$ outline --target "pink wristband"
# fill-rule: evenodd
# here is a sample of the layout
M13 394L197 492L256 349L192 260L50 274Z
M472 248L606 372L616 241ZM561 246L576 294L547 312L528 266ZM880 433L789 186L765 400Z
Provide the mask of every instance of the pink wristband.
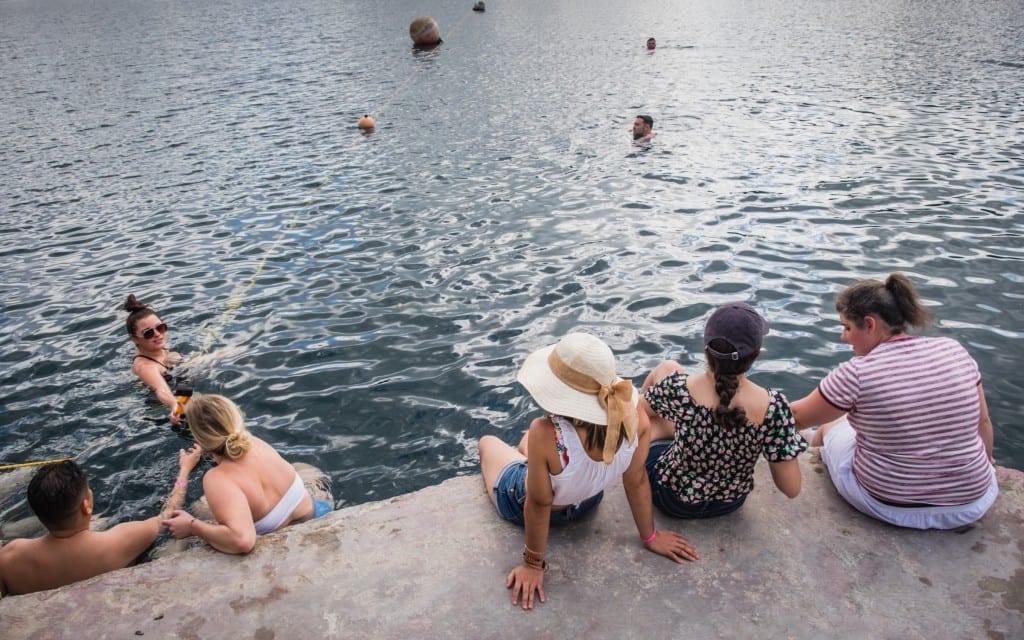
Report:
M654 541L658 533L656 527L655 529L652 533L648 538L642 540L642 544L646 545Z
M176 488L186 487L188 483L180 481L175 481L174 486Z

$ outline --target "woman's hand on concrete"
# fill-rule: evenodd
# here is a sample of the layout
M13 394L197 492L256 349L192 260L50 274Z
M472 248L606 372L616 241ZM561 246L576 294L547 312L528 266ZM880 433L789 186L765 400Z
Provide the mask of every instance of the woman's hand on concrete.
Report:
M534 592L536 592L541 603L546 601L543 586L544 570L531 567L521 563L508 574L506 587L513 589L512 604L517 606L521 599L523 609L532 609L534 605Z
M644 545L649 549L654 552L667 557L681 564L684 560L695 561L699 560L699 555L695 547L690 544L686 539L676 532L664 530L657 530L654 540Z

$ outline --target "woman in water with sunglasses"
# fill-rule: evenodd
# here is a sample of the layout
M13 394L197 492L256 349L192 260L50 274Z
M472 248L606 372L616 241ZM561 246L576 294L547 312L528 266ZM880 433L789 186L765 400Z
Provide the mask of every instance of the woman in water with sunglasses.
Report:
M174 389L177 382L172 370L182 359L180 354L169 351L166 347L167 324L163 322L154 310L130 294L123 307L129 314L126 320L126 329L136 349L132 365L132 372L153 390L158 400L170 409L169 417L176 426L181 424L181 413Z

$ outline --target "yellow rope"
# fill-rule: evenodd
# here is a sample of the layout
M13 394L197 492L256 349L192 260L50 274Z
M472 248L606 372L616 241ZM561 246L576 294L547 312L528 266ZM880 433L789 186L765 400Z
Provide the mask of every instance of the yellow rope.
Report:
M207 332L208 342L212 342L235 313L241 306L247 294L256 285L256 280L264 268L268 255L274 251L284 238L286 232L294 227L296 221L292 220L281 232L268 249L264 252L248 282L237 291L229 300L225 310L213 328ZM109 439L115 434L111 434L91 445L74 457L61 458L0 465L0 471L58 463L77 459L103 442ZM383 113L385 107L396 99L410 84L415 74L413 74L385 101L383 106L375 113L379 115ZM452 35L460 28L467 16L465 15L445 36L451 40ZM207 345L201 351L206 351Z
M26 467L39 466L73 460L73 458L60 458L56 459L35 461L20 463L16 463L0 465L0 471Z
M415 77L417 72L422 67L417 67L417 70L412 73L388 98L384 100L383 104L377 111L373 113L375 120L379 119L387 107L393 102L407 89ZM461 26L469 14L465 14L451 30L444 34L446 39L450 40L454 34Z

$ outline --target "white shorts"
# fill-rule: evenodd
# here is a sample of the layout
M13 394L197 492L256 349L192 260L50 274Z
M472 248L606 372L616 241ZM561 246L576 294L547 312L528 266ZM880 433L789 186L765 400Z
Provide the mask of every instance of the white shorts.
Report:
M843 420L831 428L825 435L821 455L836 488L843 498L858 510L870 516L897 526L919 529L954 529L975 522L981 518L993 504L998 494L998 485L994 469L990 468L991 478L989 487L985 494L973 502L964 505L921 507L898 507L881 502L869 494L858 482L853 472L853 462L856 445L856 433L847 421Z

